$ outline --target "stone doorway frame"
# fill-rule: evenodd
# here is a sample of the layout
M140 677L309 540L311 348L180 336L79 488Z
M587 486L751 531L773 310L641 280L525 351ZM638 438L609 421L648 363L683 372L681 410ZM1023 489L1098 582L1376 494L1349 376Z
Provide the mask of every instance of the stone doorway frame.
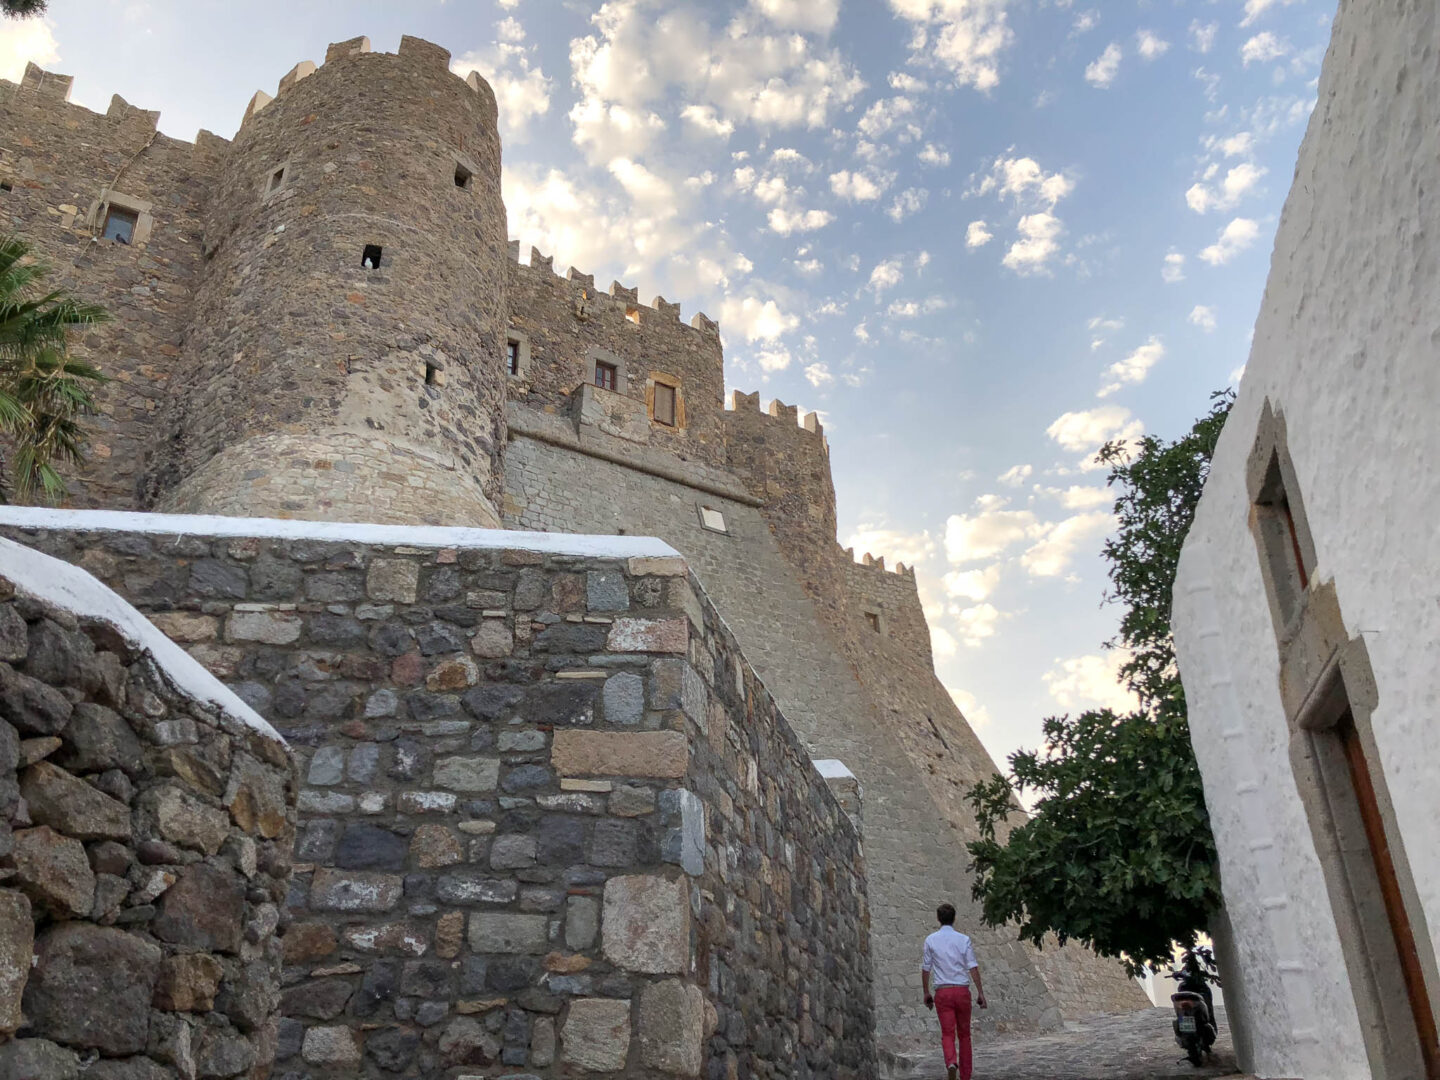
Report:
M1363 636L1348 636L1333 580L1315 581L1316 553L1287 441L1284 416L1266 399L1246 469L1250 529L1255 540L1277 643L1280 691L1287 722L1292 771L1322 871L1374 1080L1440 1079L1440 1049L1436 1042L1436 1016L1440 1014L1440 971L1380 760L1371 720L1380 698ZM1377 855L1368 837L1382 835L1385 851Z

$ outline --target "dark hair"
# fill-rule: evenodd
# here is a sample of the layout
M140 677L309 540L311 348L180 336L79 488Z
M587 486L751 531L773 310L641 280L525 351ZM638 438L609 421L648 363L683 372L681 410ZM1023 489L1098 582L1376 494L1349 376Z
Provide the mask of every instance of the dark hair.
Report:
M956 912L954 906L949 903L943 903L936 908L936 916L939 923L944 926L953 926L956 916Z

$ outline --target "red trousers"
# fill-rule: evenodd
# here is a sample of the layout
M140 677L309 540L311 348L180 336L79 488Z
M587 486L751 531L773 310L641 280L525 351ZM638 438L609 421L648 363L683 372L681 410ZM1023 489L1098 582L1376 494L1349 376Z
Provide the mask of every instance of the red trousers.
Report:
M935 1010L939 1018L942 1036L942 1049L947 1067L958 1064L960 1080L971 1080L972 1070L972 1046L970 1028L972 1008L971 994L968 987L947 986L938 989L934 994ZM958 1041L958 1062L956 1045Z

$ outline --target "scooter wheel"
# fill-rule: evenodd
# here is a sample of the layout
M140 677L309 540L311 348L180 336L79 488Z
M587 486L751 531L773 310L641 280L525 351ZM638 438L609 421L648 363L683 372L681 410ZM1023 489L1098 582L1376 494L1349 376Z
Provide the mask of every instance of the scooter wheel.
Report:
M1193 1042L1186 1046L1186 1056L1192 1066L1199 1067L1203 1065L1204 1059L1204 1055L1198 1043Z

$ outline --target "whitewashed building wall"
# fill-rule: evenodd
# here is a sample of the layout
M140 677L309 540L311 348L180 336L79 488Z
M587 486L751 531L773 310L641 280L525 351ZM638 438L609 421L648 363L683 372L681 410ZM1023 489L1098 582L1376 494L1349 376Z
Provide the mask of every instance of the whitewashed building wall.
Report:
M1321 1080L1381 1076L1368 1049L1325 873L1292 761L1292 733L1282 695L1276 629L1251 522L1253 497L1246 470L1267 406L1283 415L1286 444L1314 551L1310 590L1332 584L1347 639L1362 640L1376 684L1371 770L1381 772L1413 888L1411 916L1423 949L1432 1013L1438 1012L1433 941L1440 941L1440 13L1435 0L1348 0L1340 4L1313 114L1278 230L1269 279L1247 368L1183 557L1175 593L1174 630L1195 743L1221 860L1226 909L1218 937L1228 966L1227 995L1244 1066L1261 1076Z

